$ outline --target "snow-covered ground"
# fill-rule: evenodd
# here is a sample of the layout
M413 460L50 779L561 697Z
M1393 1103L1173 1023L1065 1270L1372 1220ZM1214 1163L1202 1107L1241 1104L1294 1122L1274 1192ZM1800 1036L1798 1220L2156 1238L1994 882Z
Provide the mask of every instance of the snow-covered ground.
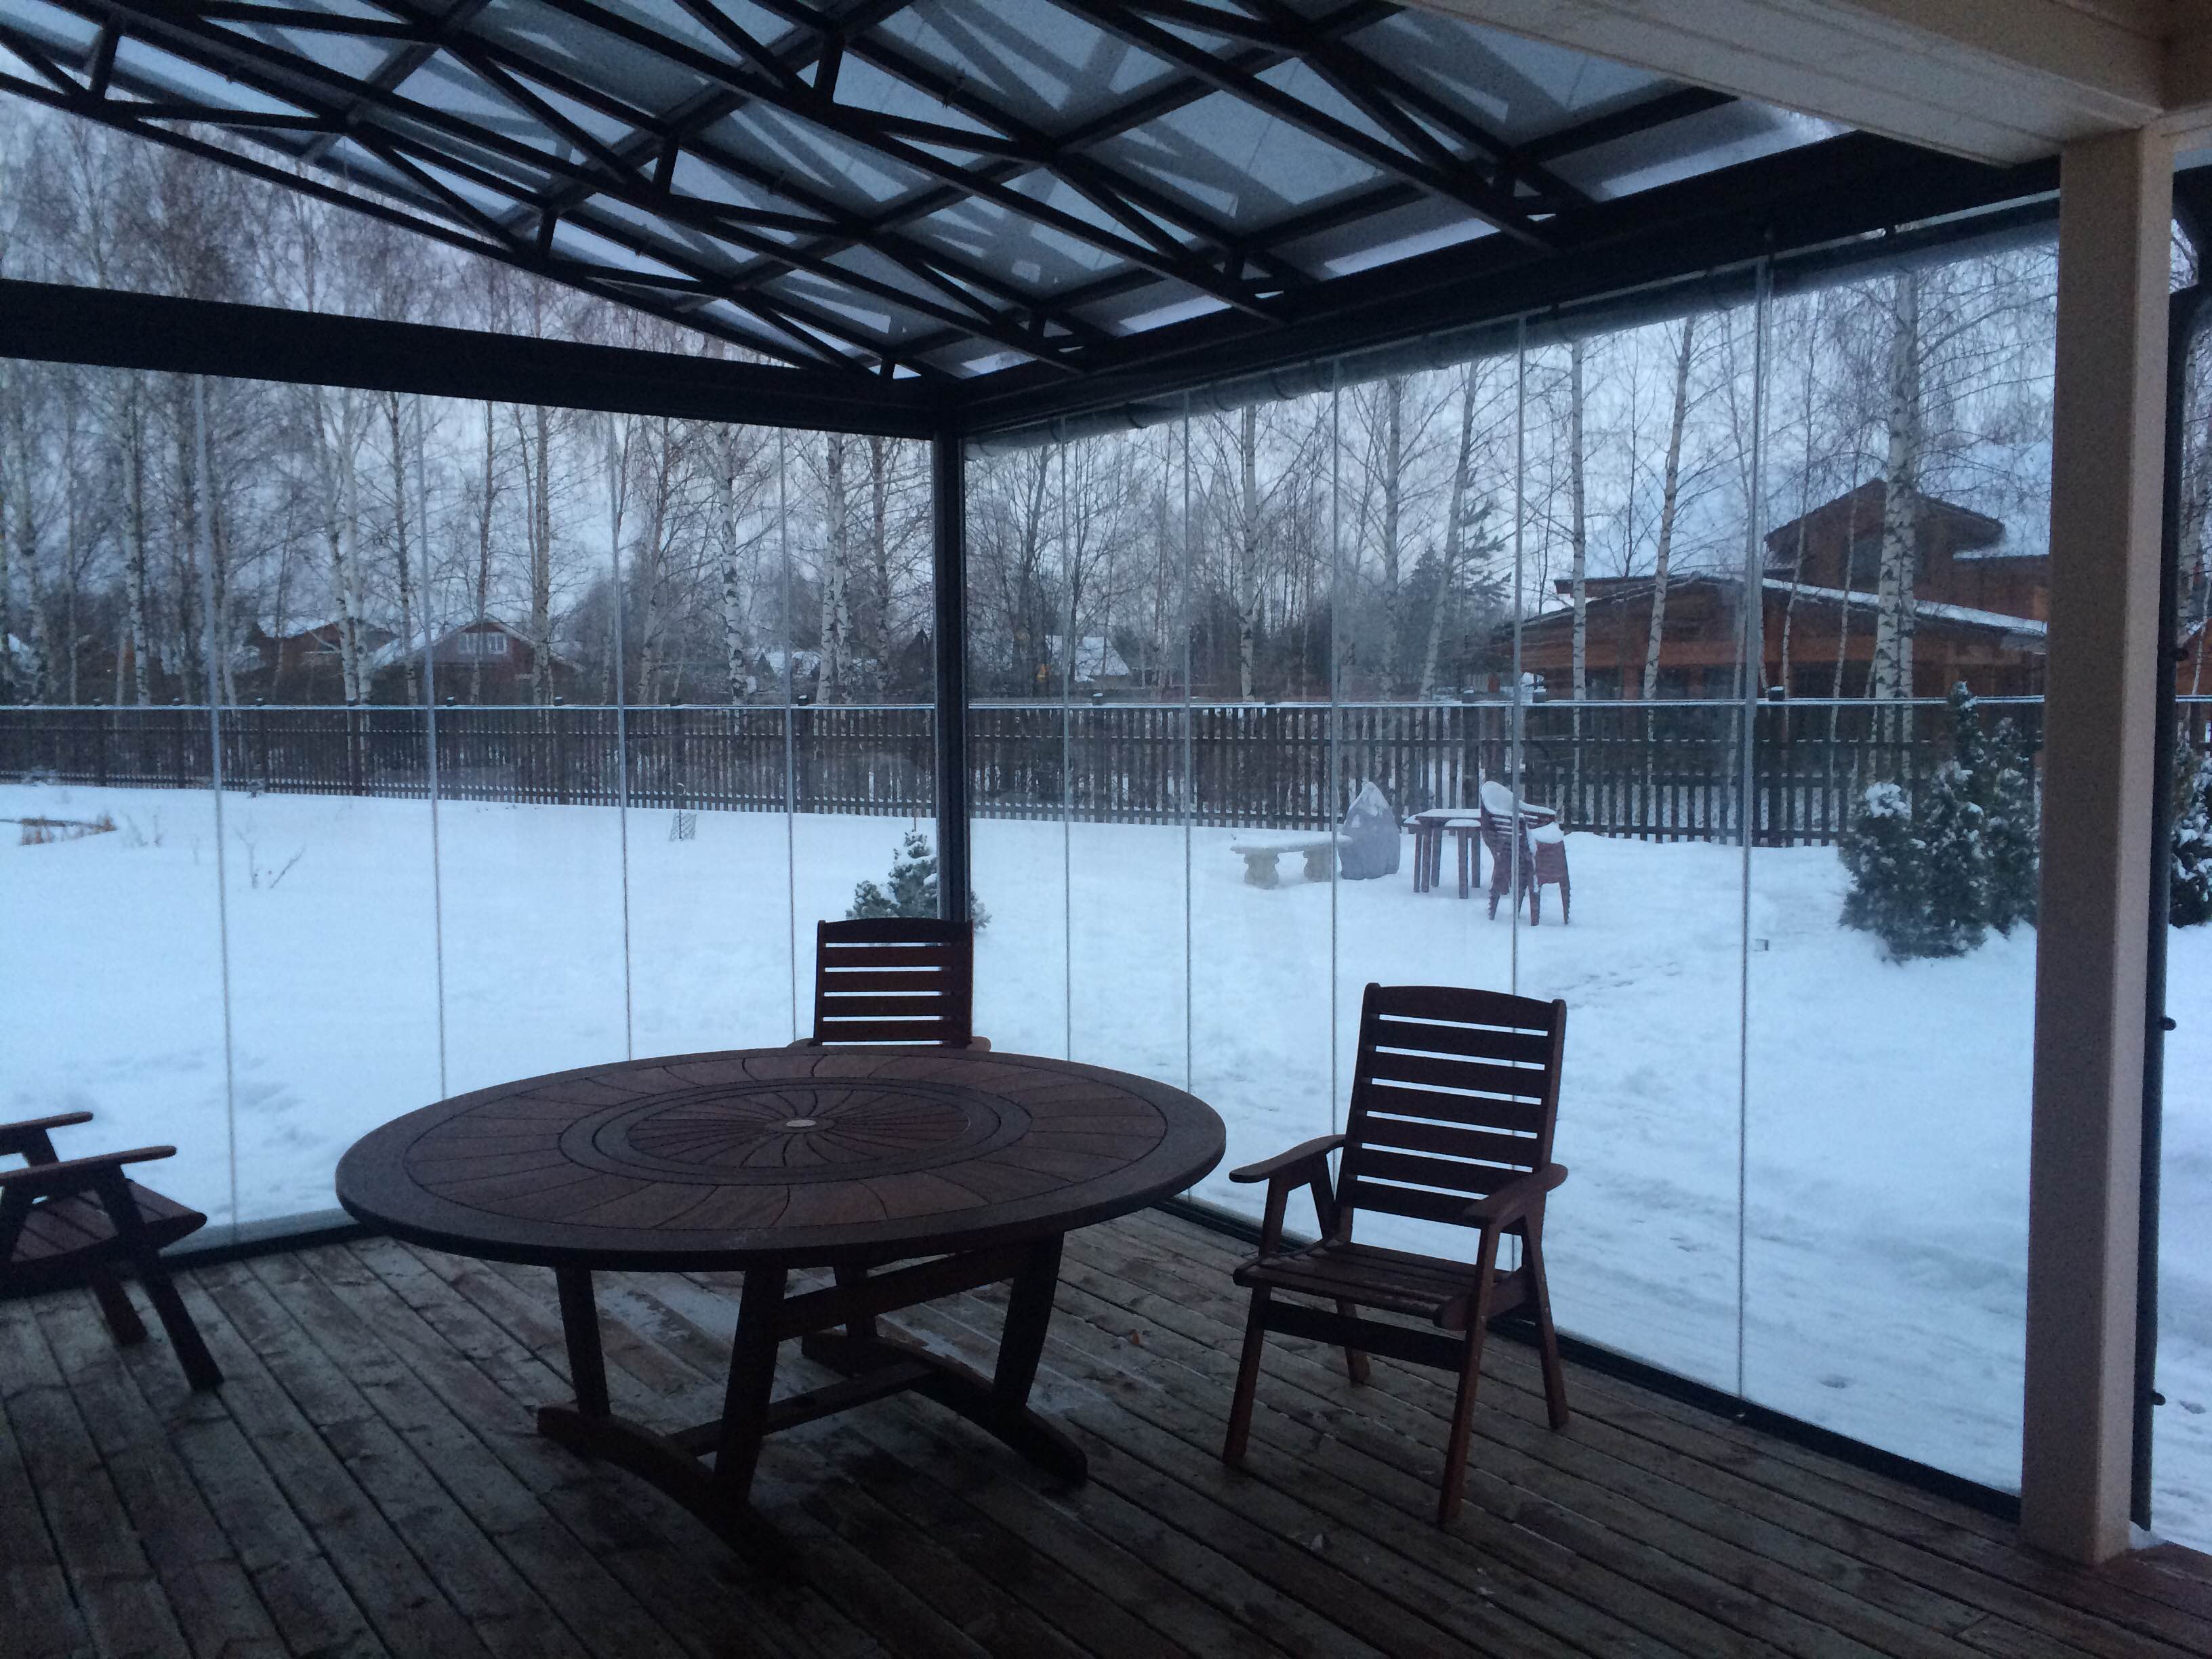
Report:
M983 821L975 826L976 886L993 918L979 945L978 1025L1000 1047L1086 1059L1184 1082L1229 1119L1231 1164L1329 1129L1348 1074L1361 986L1369 980L1463 982L1565 997L1571 1011L1559 1156L1573 1169L1550 1222L1555 1305L1566 1328L1726 1389L1741 1385L1753 1400L1996 1486L2017 1483L2033 935L1996 940L1964 961L1887 966L1869 938L1838 929L1838 862L1820 848L1751 854L1747 954L1741 850L1571 838L1575 920L1529 929L1408 880L1249 888L1229 831ZM855 881L884 875L902 820L701 813L695 841L671 842L667 811L630 812L610 809L444 804L434 825L424 802L226 795L220 845L209 793L4 786L0 817L114 817L116 833L25 848L0 823L0 1115L90 1107L102 1120L75 1146L178 1143L160 1184L222 1217L251 1220L327 1207L336 1157L367 1127L447 1091L600 1058L787 1041L817 916L842 914ZM2212 1536L2212 1029L2185 1017L2169 1051L2158 1491L2160 1530L2206 1545ZM2173 935L2172 1006L2202 1009L2212 990L2212 927ZM1215 1176L1202 1195L1249 1207L1255 1195ZM234 1077L225 1079L224 951Z

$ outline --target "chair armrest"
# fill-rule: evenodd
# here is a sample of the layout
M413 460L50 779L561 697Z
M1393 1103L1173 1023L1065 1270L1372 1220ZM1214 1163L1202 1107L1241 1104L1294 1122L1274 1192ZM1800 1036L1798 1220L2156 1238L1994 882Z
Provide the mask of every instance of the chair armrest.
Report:
M169 1158L177 1152L174 1146L154 1146L0 1171L0 1191L27 1191L34 1196L70 1192L92 1184L103 1175L128 1164Z
M1510 1181L1492 1193L1471 1202L1462 1217L1468 1224L1498 1229L1522 1219L1540 1206L1546 1194L1559 1186L1568 1176L1567 1168L1555 1163Z
M1310 1167L1344 1145L1344 1135L1336 1134L1311 1139L1277 1155L1231 1171L1228 1178L1234 1182L1249 1184L1264 1181L1290 1184L1306 1176Z
M42 1149L48 1147L47 1131L92 1121L93 1115L90 1111L76 1111L41 1118L0 1125L0 1153L25 1154L33 1146Z

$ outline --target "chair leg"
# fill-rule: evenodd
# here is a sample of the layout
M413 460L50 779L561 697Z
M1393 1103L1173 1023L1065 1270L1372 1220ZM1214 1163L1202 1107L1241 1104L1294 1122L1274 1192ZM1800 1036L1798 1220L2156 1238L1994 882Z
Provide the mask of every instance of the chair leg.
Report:
M1565 1429L1570 1419L1564 1372L1550 1303L1538 1228L1531 1229L1523 1239L1522 1261L1530 1276L1532 1308L1539 1337L1538 1346L1550 1425L1555 1431Z
M118 1346L131 1346L145 1342L149 1332L110 1265L103 1261L86 1264L82 1273Z
M1559 898L1562 926L1568 925L1571 920L1571 884L1564 872L1559 882L1560 891Z
M1265 1338L1265 1313L1272 1293L1267 1287L1261 1286L1254 1288L1222 1456L1224 1462L1233 1466L1242 1466L1247 1448L1259 1370Z
M1480 1364L1487 1329L1495 1273L1498 1235L1486 1230L1477 1262L1477 1292L1470 1319L1448 1441L1437 1516L1437 1525L1448 1525L1456 1519L1462 1506L1468 1450L1473 1411L1480 1378Z
M224 1378L159 1255L148 1251L137 1261L141 1282L194 1389L210 1389L220 1387Z
M1529 891L1530 926L1534 927L1540 924L1540 884L1532 884Z
M1348 1379L1355 1386L1364 1386L1369 1382L1370 1373L1368 1358L1364 1351L1348 1346L1344 1350ZM1340 1297L1335 1304L1339 1314L1347 1318L1356 1317L1356 1304Z

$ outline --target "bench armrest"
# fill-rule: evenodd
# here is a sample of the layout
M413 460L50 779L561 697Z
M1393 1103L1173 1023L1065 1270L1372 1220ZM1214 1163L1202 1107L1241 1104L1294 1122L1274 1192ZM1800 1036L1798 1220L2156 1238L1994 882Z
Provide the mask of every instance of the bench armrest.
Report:
M0 1153L26 1155L42 1152L52 1158L48 1131L91 1121L94 1115L88 1111L75 1111L46 1117L0 1125Z
M1307 1166L1322 1159L1344 1144L1344 1137L1340 1133L1310 1139L1277 1155L1230 1171L1229 1179L1234 1182L1249 1184L1261 1182L1292 1183L1308 1175Z
M154 1146L0 1171L0 1192L26 1191L34 1196L56 1194L82 1189L106 1174L128 1164L173 1157L177 1149L173 1146Z
M1524 1219L1540 1208L1546 1194L1561 1185L1569 1173L1565 1166L1554 1163L1515 1178L1486 1196L1472 1200L1462 1216L1466 1223L1496 1230Z

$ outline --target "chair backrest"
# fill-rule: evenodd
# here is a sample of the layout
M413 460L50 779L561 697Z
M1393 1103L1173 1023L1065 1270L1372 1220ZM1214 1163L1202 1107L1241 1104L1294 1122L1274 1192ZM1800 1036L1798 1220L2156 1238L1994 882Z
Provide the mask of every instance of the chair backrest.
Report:
M1431 986L1384 987L1370 983L1365 989L1338 1194L1337 1237L1349 1237L1355 1211L1368 1210L1435 1222L1460 1223L1469 1200L1551 1162L1564 1042L1565 1004L1474 989Z
M1503 783L1494 779L1485 779L1480 785L1479 797L1482 808L1495 816L1506 817L1516 811L1516 803L1513 792Z
M817 922L813 1042L966 1047L972 1038L973 930L968 923L933 919L890 918Z

